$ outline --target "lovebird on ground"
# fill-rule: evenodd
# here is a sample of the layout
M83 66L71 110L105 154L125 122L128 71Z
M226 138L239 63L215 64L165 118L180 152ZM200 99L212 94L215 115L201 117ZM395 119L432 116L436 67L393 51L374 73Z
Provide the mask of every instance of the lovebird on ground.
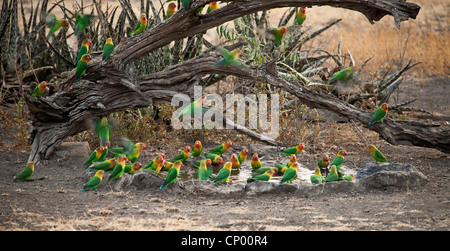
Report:
M318 184L325 183L325 179L321 174L321 169L318 165L315 170L314 176L313 174L310 178L310 180L313 185Z
M294 163L287 169L285 171L279 184L279 185L283 185L285 183L292 182L297 176L297 172L299 165L298 163Z
M175 13L176 9L176 4L174 3L170 3L167 8L165 17L167 18L165 19L169 18Z
M191 149L190 146L186 146L182 151L181 153L180 153L171 160L171 162L173 162L178 161L178 160L182 162L186 160L190 157L191 153Z
M109 178L108 182L112 181L113 179L117 179L121 177L122 177L123 174L125 169L126 162L128 161L125 155L122 155L117 158L117 163L113 169Z
M222 168L214 178L212 184L214 184L222 182L226 182L228 179L231 173L231 170L232 166L231 162L226 162Z
M202 145L200 141L196 141L194 144L192 152L192 156L197 157L201 155L202 153Z
M132 164L126 164L125 167L124 172L129 174L132 175L136 172L142 168L143 168L143 166L140 162L136 162Z
M206 159L210 159L214 165L219 165L223 163L223 159L220 155L209 153L208 153L205 158ZM200 164L201 160L199 161L194 162L196 163L191 163L195 166L198 167Z
M90 50L91 45L92 47L92 41L90 39L86 39L82 41L81 46L78 53L77 60L76 62L78 62L84 54L89 54Z
M346 181L350 182L354 181L354 176L355 178L354 174L348 174L350 175L346 175L342 177L339 177L339 181Z
M78 81L81 77L85 75L87 67L89 62L92 58L90 55L91 54L86 54L81 57L81 58L78 62L76 68L76 77L77 75L76 81Z
M327 172L328 165L330 164L329 160L329 156L326 154L317 162L317 166L321 169L319 170L322 171Z
M111 170L116 166L117 162L117 158L112 158L97 164L92 168L89 169L85 172L88 172L102 170L106 171Z
M294 20L294 25L297 25L301 26L305 20L306 18L306 8L304 7L302 7L297 13Z
M217 2L218 1L214 1L210 3L208 9L207 8L207 13L211 13L210 12L218 9L219 8Z
M333 74L331 78L328 80L327 84L329 84L334 81L337 80L344 81L348 81L352 76L355 71L355 70L354 66L351 66L344 69Z
M105 171L103 170L98 170L95 175L87 182L81 191L81 192L89 190L95 190L101 182L103 178Z
M241 164L245 161L246 161L248 153L248 149L242 149L239 154L238 157L239 163Z
M252 175L257 175L262 174L270 170L272 170L275 172L273 173L278 173L279 171L277 167L262 167L260 168L252 171Z
M289 167L294 163L297 163L297 158L295 154L292 154L290 157L290 159L288 163L287 162L286 166Z
M330 169L330 173L328 174L326 178L326 182L331 182L338 181L339 179L338 172L337 174L337 169L335 165L332 165Z
M43 81L37 85L34 90L32 94L32 97L41 97L44 93L45 92L47 87L47 82L45 81Z
M136 143L133 148L131 152L127 155L126 156L128 160L132 163L136 162L140 155L140 152L145 149L146 149L146 144L144 143Z
M372 123L382 122L386 116L388 112L389 105L387 103L383 103L374 113L372 118L371 119L368 124L369 125L374 124Z
M276 167L278 170L278 172L284 174L285 171L289 168L286 164L278 163L277 162Z
M47 37L47 40L51 38L52 35L56 32L62 27L68 27L69 25L69 23L67 19L60 19L58 20L55 15L47 13L44 12L43 15L45 19L45 23L48 28L50 29L49 33Z
M75 25L75 29L74 35L76 36L82 31L87 28L90 24L91 18L95 17L93 15L77 13L76 18Z
M181 0L181 3L183 8L185 12L186 13L187 13L190 6L190 0Z
M156 170L154 169L155 165L154 165L156 161L158 161L162 162L162 160L165 160L165 155L164 153L160 153L160 155L156 157L145 166L144 169L151 170Z
M240 168L240 163L236 154L233 153L231 157L231 160L230 161L232 165L232 169L236 169Z
M281 42L284 37L285 33L287 32L287 28L284 26L282 26L278 28L273 28L266 30L275 37L275 47L277 47L281 45Z
M270 181L270 180L275 173L275 171L273 170L269 170L264 173L253 177L249 177L247 180L247 184L248 183L256 181Z
M93 151L86 162L86 166L85 169L86 169L93 163L99 160L103 154L105 150L105 148L103 147L98 147Z
M227 151L232 147L232 143L231 140L220 145L215 147L208 152L208 153L212 153L216 154L221 155Z
M134 28L134 32L130 35L133 36L141 33L146 29L148 21L145 13L142 13L140 16L139 20L136 24Z
M169 171L172 166L173 166L173 162L171 162L164 160L163 163L163 165L160 171Z
M279 152L278 153L278 154L285 155L290 155L294 154L296 155L300 154L303 150L305 145L303 144L305 143L302 143L300 144L295 147L290 148L283 150L285 151Z
M161 156L158 156L156 157L143 168L149 170L154 170L157 175L159 172L162 168L164 164L165 159Z
M198 179L201 180L208 180L209 176L211 175L212 169L208 170L208 168L211 164L213 162L209 159L205 159L200 162L200 165L198 169Z
M113 44L112 38L107 38L104 45L102 55L102 61L105 61L112 53L115 47L114 42Z
M219 49L224 58L216 63L215 62L215 66L225 66L223 67L229 66L242 67L247 68L247 65L243 62L238 59L240 52L238 49L231 52L228 50L222 47Z
M171 184L175 182L178 176L180 169L183 164L181 161L175 161L173 164L173 165L169 170L167 175L163 183L160 187L160 189L162 189Z
M191 118L194 118L196 113L197 114L198 114L206 112L208 109L202 106L206 103L206 97L204 97L204 98L196 100L192 102L184 108L176 118L177 119L186 114L190 113Z
M255 155L254 153L252 157L251 164L252 170L256 170L260 168L261 168L261 162L257 153L255 153Z
M374 145L371 144L367 146L367 151L368 149L374 159L378 162L382 162L389 163L386 158L381 151L374 146Z
M33 161L29 161L26 166L22 171L13 181L16 182L20 181L27 180L32 176L34 172L35 164Z
M344 156L348 155L346 154L348 153L344 150L339 150L341 151L338 151L337 155L333 160L330 165L335 165L337 169L338 171L342 165L344 161Z

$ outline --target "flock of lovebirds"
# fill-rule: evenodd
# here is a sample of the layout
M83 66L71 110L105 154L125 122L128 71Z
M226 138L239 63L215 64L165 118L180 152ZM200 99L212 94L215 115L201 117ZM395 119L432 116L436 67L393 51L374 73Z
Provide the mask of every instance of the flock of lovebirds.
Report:
M95 175L87 182L81 191L92 190L96 189L103 179L105 172L110 174L107 182L121 178L124 172L132 175L141 169L152 170L156 175L163 171L168 171L160 190L175 182L178 177L180 169L191 156L201 158L195 162L190 162L197 170L199 180L210 180L214 184L230 181L231 170L240 168L247 159L248 149L242 149L239 154L233 153L229 161L224 164L217 174L213 174L212 165L221 165L223 161L223 154L232 148L233 143L229 141L215 147L204 153L201 141L196 141L193 146L187 146L177 155L166 161L166 155L162 152L145 166L137 161L142 150L146 149L146 143L134 143L126 138L122 140L123 147L109 148L109 134L111 127L105 116L100 121L94 121L95 129L101 145L94 150L86 161L85 170L89 172L96 171ZM253 172L246 182L265 181L270 181L274 174L282 174L280 185L291 182L296 178L299 165L297 161L297 155L303 151L305 145L302 143L294 147L288 148L277 154L290 156L287 164L279 163L274 167L263 167L258 154L253 154L250 164ZM346 175L341 169L344 159L347 154L346 150L340 150L330 164L330 157L325 154L317 163L314 174L310 179L312 184L340 181L353 181L355 177L351 174ZM379 123L387 116L388 104L382 104L374 113L372 118L368 124ZM22 172L15 178L13 182L28 180L34 172L34 162L30 160ZM377 162L388 162L384 154L373 145L368 145L367 149ZM106 159L109 151L116 157Z

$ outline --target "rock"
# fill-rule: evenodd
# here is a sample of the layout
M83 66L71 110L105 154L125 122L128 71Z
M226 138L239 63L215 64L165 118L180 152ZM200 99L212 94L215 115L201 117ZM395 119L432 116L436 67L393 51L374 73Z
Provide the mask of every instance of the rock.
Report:
M248 183L245 186L245 190L248 191L259 193L267 192L271 191L276 188L277 184L273 182L261 181L256 181Z
M89 146L88 142L63 142L59 147L54 150L53 156L47 161L56 161L57 165L72 168L85 168L85 162L89 157L92 151Z
M423 184L427 180L426 176L413 166L409 164L387 163L367 163L364 167L356 173L355 178L361 185L368 189L383 189L389 187L394 187L402 189L406 189Z
M334 182L330 182L314 185L310 184L310 185L301 186L298 193L303 194L308 196L319 195L327 195L341 193L351 193L360 192L361 190L357 183L353 182L343 181L338 181Z
M253 144L248 147L249 152L248 154L248 158L251 159L252 155L255 153L257 153L260 158L261 158L263 155L265 160L275 158L277 157L277 153L279 150L279 148L275 146L266 145L260 144Z
M139 189L159 189L159 187L163 184L164 180L163 178L157 175L152 171L142 169L138 171L132 176L132 181L130 182L130 186Z

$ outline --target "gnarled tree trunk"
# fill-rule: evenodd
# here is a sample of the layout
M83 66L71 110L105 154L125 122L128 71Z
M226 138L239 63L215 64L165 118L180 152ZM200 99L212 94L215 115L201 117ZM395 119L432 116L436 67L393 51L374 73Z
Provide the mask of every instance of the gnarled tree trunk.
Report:
M375 131L392 144L409 144L437 148L446 152L450 152L448 132L432 131L425 128L411 125L407 126L390 120L385 123L368 127L366 123L370 120L371 114L356 108L324 92L313 90L280 77L276 71L274 61L256 68L237 69L232 67L218 67L213 64L222 59L218 52L211 52L166 68L159 72L143 76L135 76L130 70L130 64L151 52L174 41L203 32L239 17L259 11L282 7L319 6L326 5L350 9L363 13L371 23L379 20L386 15L392 15L397 25L401 22L417 16L420 6L400 0L319 0L313 1L293 0L289 1L285 0L271 1L267 0L235 1L211 13L203 15L196 15L194 10L212 1L200 0L192 3L188 12L178 11L170 18L139 35L122 40L107 61L101 61L101 56L95 57L90 63L85 76L80 81L75 82L74 70L61 74L67 78L60 79L56 92L47 97L38 99L27 96L27 102L31 116L32 129L29 141L32 146L29 160L38 161L42 158L48 158L55 148L66 138L88 129L90 119L108 115L113 112L145 107L159 103L170 103L173 96L180 93L193 95L193 85L207 74L220 73L253 79L271 84L295 95L304 103L313 108L327 109L339 115L358 122ZM276 144L276 140L268 143Z

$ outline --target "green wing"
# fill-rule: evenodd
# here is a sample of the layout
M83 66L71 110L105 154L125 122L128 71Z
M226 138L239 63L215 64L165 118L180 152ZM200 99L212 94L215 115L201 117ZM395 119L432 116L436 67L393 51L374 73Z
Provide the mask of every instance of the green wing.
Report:
M76 68L76 74L79 76L83 76L85 74L87 67L87 63L81 60L79 61L78 62Z
M335 159L333 161L330 166L335 165L337 170L338 169L339 169L343 163L344 162L344 158L340 157L335 157Z
M217 146L210 150L209 153L220 154L224 153L223 152L223 145L218 145L220 146Z
M297 170L292 168L288 168L285 172L282 177L282 181L281 179L280 184L281 185L287 182L291 182L296 176L297 174Z
M325 182L325 178L321 175L312 175L310 179L312 184L318 184L323 183Z
M285 149L284 151L280 152L277 153L279 154L285 155L289 155L296 154L297 153L297 149L296 147L292 147L292 148Z
M178 176L178 170L175 168L170 168L166 177L163 184L161 185L160 189L162 189L168 185L174 183L176 179Z
M219 172L215 178L213 183L222 182L227 180L227 179L230 175L230 171L228 169L224 168L222 168Z
M103 50L102 59L103 61L111 55L115 47L115 46L111 44L107 44L105 45L104 46Z
M88 48L85 46L81 46L77 57L77 63L81 58L82 56L88 53Z
M108 182L112 180L112 179L119 178L121 177L124 171L124 166L120 165L122 164L117 164L114 168L111 174Z
M29 179L32 175L33 174L33 170L31 168L27 167L19 174L19 175L15 180L14 178L14 182L25 180Z
M382 122L387 113L381 109L379 108L378 107L374 114L372 118L369 123L369 125L376 122Z
M386 158L381 151L377 150L375 150L374 157L375 160L381 162L388 162Z
M95 176L93 177L89 180L81 191L84 191L92 189L96 189L99 184L101 183L101 179L99 177Z

